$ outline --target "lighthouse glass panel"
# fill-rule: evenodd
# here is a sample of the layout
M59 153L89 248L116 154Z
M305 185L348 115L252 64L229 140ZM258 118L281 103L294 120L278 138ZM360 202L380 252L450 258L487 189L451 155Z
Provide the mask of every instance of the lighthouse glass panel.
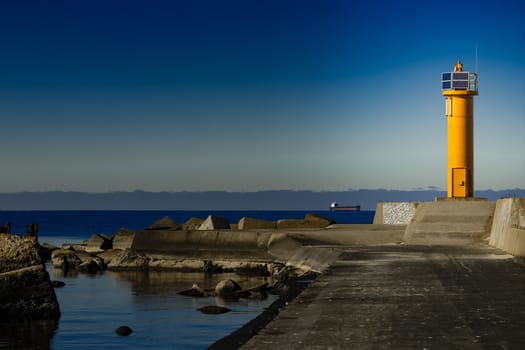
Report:
M467 73L453 73L452 79L455 80L468 80L469 78L469 74Z
M467 81L459 80L454 80L452 83L452 88L457 89L467 89L469 84L468 79Z

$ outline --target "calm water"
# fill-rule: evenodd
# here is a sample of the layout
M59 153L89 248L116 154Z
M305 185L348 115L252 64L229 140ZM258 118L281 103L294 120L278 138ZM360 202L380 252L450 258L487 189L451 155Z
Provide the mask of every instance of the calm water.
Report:
M200 273L158 272L105 272L97 275L77 274L64 275L61 270L53 269L48 262L46 266L52 279L65 281L66 286L55 290L60 304L62 315L56 328L48 324L12 325L0 331L0 348L11 349L135 349L204 349L217 340L239 328L257 315L275 300L275 295L263 301L241 299L237 302L227 302L218 298L194 298L177 295L179 291L190 288L194 282L206 288L213 288L220 279L233 278L244 286L253 286L264 282L264 277L250 279L230 274L209 275ZM0 221L12 221L13 232L25 232L24 224L39 223L39 241L58 245L64 242L76 243L89 238L92 233L113 233L121 227L140 229L167 215L181 223L192 217L204 218L210 214L226 217L232 222L237 222L243 215L269 220L284 218L303 218L306 211L209 211L8 211L0 213ZM333 213L320 211L316 213L329 217L341 223L371 223L375 212L341 212ZM218 305L227 307L233 311L220 315L204 315L196 309L207 305ZM135 331L128 337L119 337L113 331L121 325L129 325Z

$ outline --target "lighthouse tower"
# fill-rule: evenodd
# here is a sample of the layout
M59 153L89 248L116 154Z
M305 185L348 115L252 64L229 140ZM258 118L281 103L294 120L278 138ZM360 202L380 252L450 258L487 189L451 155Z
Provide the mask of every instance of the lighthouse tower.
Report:
M448 122L448 163L447 167L448 179L448 198L462 198L473 197L474 193L473 169L473 97L478 95L478 82L476 73L464 72L462 63L459 60L454 66L454 71L442 73L442 93L446 98L446 114Z

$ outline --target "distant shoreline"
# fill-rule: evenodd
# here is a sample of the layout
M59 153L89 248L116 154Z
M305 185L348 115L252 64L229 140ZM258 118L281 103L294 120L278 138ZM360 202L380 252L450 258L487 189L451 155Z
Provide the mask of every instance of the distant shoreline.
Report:
M330 203L337 202L341 205L360 205L362 210L375 210L378 202L404 201L431 201L438 197L446 197L446 191L432 189L410 190L359 189L342 191L274 190L251 192L207 191L197 192L182 191L178 192L148 192L144 191L96 193L64 191L22 192L0 193L0 210L144 210L277 210L328 210ZM491 201L506 197L525 197L525 189L506 189L504 190L483 190L475 191L475 196L486 198Z

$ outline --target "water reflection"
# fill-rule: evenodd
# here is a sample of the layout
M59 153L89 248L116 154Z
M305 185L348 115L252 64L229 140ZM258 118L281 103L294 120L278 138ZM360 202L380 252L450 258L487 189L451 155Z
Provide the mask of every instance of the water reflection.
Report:
M165 271L146 271L127 271L109 272L107 273L117 280L131 283L133 294L137 296L154 294L165 295L171 295L190 288L193 284L197 284L202 288L208 290L213 290L218 282L225 279L233 279L245 289L251 288L267 282L272 283L271 277L261 276L253 276L238 275L234 273L227 273L211 274L203 272L187 272Z
M57 321L52 320L50 321L44 321L18 322L0 323L0 349L21 349L42 350L46 350L50 348L51 340L57 327Z
M51 345L52 349L128 349L203 349L240 327L256 316L277 298L271 295L267 300L240 299L235 301L212 297L196 298L177 294L181 291L188 289L195 283L206 289L213 289L220 280L230 278L235 280L244 288L254 287L268 281L266 277L247 277L229 273L215 274L166 271L106 271L98 275L78 274L65 274L60 270L51 269L51 279L59 279L65 282L67 286L55 290L61 307L62 316ZM220 315L206 315L196 310L207 305L227 306L232 312ZM118 337L113 330L122 325L127 325L133 329L133 333L127 337Z

